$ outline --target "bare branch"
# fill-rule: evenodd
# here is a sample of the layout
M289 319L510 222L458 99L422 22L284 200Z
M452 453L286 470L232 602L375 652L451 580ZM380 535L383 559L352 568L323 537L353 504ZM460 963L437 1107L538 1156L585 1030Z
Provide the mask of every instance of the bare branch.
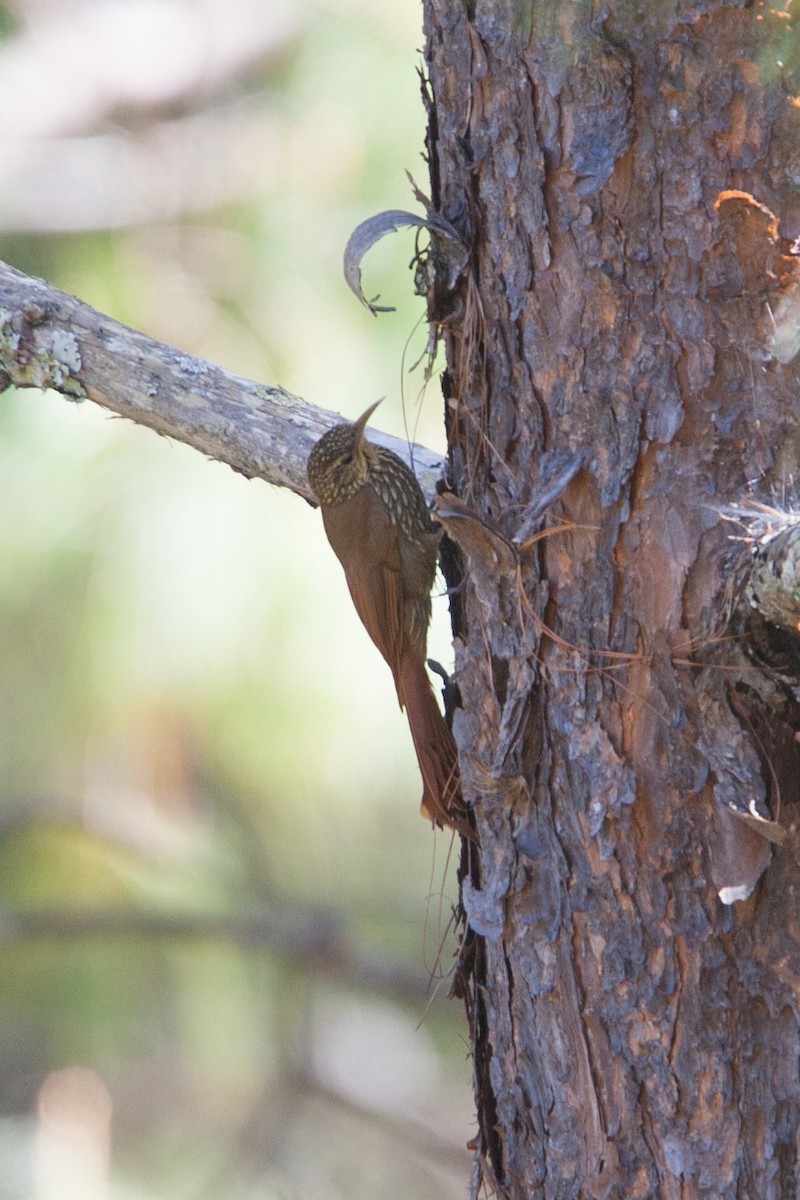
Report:
M312 1075L300 1075L294 1081L296 1086L301 1087L306 1093L331 1106L340 1112L345 1111L393 1141L399 1143L403 1148L432 1161L439 1169L443 1168L456 1173L463 1178L469 1168L470 1158L467 1148L440 1132L421 1117L407 1116L395 1111L384 1111L374 1105L367 1105L338 1089L330 1087Z
M85 397L118 414L189 445L244 475L288 488L311 501L305 471L308 452L323 432L342 418L313 406L278 387L251 381L150 338L116 322L43 281L23 274L0 262L0 392L9 386L53 389L74 400ZM369 436L411 462L429 499L442 472L443 457L417 445L410 456L407 443L372 430Z
M276 906L248 914L184 914L173 912L136 912L123 910L45 909L22 911L3 910L0 920L0 945L34 940L58 942L103 939L140 939L164 942L217 941L235 945L247 952L271 952L303 969L335 978L349 985L357 985L420 1005L430 988L430 978L425 973L401 962L360 950L347 939L341 919L332 911L292 912Z

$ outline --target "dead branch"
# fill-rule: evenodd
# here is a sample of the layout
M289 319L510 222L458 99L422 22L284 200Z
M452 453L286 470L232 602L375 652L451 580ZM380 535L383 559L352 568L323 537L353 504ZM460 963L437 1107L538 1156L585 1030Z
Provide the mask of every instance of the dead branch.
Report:
M134 331L41 280L27 276L0 261L0 392L10 387L52 389L73 400L87 398L113 412L187 444L249 478L258 478L290 489L311 501L304 470L311 445L340 417L295 397L280 387L251 381ZM407 443L372 430L369 436L411 462L429 499L442 472L442 456L415 445L410 455Z

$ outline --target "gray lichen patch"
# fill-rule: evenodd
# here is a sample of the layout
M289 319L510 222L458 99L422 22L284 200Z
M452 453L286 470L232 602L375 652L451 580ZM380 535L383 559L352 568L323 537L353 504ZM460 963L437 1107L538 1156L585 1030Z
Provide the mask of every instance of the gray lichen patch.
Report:
M69 369L70 373L79 371L82 365L78 341L72 333L57 329L53 331L52 342L53 357Z
M0 309L0 357L0 362L5 364L7 353L13 354L17 351L20 341L20 334L13 329L13 315L8 309Z
M21 388L54 389L70 399L76 400L84 398L86 394L78 376L82 363L78 341L71 331L58 328L49 333L37 335L36 341L28 340L15 326L14 314L6 310L0 310L0 369L9 385Z
M209 364L200 359L184 355L179 355L176 359L176 364L183 373L196 377L206 373L209 369Z

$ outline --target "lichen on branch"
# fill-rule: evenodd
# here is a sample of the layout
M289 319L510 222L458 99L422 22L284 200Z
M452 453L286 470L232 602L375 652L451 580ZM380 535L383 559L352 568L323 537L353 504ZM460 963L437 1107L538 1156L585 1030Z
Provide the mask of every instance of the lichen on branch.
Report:
M249 380L144 335L105 316L74 297L0 262L0 392L8 387L52 389L72 400L86 398L113 412L186 444L242 474L290 489L313 503L306 478L308 452L322 434L341 419L338 415L300 399L280 387ZM417 445L410 454L407 442L374 432L370 436L412 463L425 493L430 499L442 470L442 456Z

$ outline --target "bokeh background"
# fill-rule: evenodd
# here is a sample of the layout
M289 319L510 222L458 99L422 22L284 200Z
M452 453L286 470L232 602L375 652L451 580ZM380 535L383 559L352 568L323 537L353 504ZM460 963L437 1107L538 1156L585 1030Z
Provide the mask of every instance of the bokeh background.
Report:
M388 671L356 619L317 514L302 502L87 405L29 391L0 396L0 1200L327 1198L453 1198L466 1192L473 1117L463 1010L446 996L455 945L449 923L455 890L450 842L419 819L420 778ZM341 252L356 223L384 207L415 207L406 169L426 188L420 79L421 10L401 0L17 0L0 5L0 257L155 337L352 417L382 394L381 427L441 448L441 398L435 378L422 396L423 303L412 295L413 232L383 241L364 263L365 289L398 309L376 321L354 300L341 278ZM446 603L439 600L432 652L448 665Z

